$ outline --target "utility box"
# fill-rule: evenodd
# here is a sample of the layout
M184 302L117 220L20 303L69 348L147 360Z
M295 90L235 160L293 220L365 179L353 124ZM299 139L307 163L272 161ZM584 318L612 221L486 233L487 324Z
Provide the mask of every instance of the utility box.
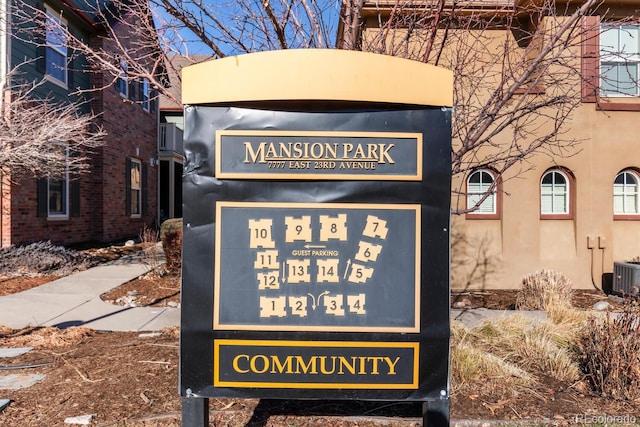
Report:
M211 397L289 399L345 399L425 402L433 424L449 425L449 293L452 73L426 64L368 53L333 50L288 50L245 55L217 60L184 68L182 81L185 118L184 214L182 308L180 351L180 390L186 408L194 407L192 401ZM187 412L185 419L203 419Z
M614 268L612 288L613 292L622 295L637 295L640 287L640 262L614 262Z

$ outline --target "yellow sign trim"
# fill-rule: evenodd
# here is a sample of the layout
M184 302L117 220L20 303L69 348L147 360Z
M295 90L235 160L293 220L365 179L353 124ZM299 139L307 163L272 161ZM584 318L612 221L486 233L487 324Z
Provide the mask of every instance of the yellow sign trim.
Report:
M423 133L403 132L379 132L329 131L301 131L279 130L217 130L215 138L216 157L215 162L215 178L228 179L278 179L287 180L291 179L306 180L368 180L391 181L421 181L423 177ZM302 173L239 173L222 171L222 163L224 159L222 140L223 136L246 136L251 137L262 136L266 138L281 137L315 137L320 138L324 137L365 138L388 139L396 138L415 139L416 147L415 163L416 174L381 174L373 172L364 174ZM315 161L311 158L300 158L299 161ZM400 165L399 170L406 169Z
M267 202L237 202L217 201L216 206L215 257L215 266L221 266L221 212L223 207L256 208L300 208L311 209L318 208L341 209L372 209L405 210L414 211L416 216L415 265L414 281L415 285L414 304L414 324L410 327L381 327L329 326L325 325L311 326L285 325L265 325L257 324L253 325L220 323L220 268L215 269L214 285L213 330L277 331L362 332L415 333L420 332L421 262L421 227L420 214L421 206L414 204L373 204L351 203L289 203Z
M283 101L329 101L362 102L453 107L453 71L420 62L391 56L364 52L333 49L289 49L246 54L213 60L182 68L182 104L202 104Z

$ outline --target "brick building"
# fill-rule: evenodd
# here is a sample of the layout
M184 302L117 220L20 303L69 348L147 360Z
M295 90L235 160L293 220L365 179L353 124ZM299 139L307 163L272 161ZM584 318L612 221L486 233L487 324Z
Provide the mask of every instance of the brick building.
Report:
M19 78L27 81L42 82L39 88L40 96L59 101L68 99L81 102L97 116L96 125L101 126L106 133L104 144L91 153L89 171L77 177L67 173L60 179L14 178L7 175L3 176L1 192L1 247L46 240L65 245L91 241L111 242L139 236L144 227L157 227L157 133L158 113L154 94L147 79L131 79L126 74L126 64L120 64L123 68L123 76L113 85L112 76L91 68L82 55L74 55L71 48L60 48L61 43L52 42L59 34L50 35L48 24L43 44L31 43L23 37L12 37L23 29L17 19L2 19L4 27L0 32L12 36L1 39L0 53L11 69L18 66ZM68 30L71 34L107 51L114 49L113 41L105 37L105 32L91 15L81 12L72 2L67 0L53 3L22 2L46 12L46 19ZM127 27L114 24L115 31L127 31ZM8 9L1 12L13 17L16 9ZM6 82L2 90L7 90L11 82ZM105 88L98 91L90 88Z

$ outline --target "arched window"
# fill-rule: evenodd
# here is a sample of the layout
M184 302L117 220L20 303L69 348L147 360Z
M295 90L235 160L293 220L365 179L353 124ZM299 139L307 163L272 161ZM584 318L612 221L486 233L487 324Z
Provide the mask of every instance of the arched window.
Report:
M541 215L563 216L571 214L571 180L568 174L560 169L553 169L548 171L542 176L540 189L541 207Z
M485 169L475 171L469 175L467 182L467 209L473 209L477 206L478 207L467 215L474 217L485 217L498 215L498 194L496 186L494 186L495 177L493 172ZM485 196L486 194L486 199L482 200Z
M613 186L613 203L614 215L640 215L640 208L638 190L640 180L637 172L631 170L627 170L618 174L615 178Z

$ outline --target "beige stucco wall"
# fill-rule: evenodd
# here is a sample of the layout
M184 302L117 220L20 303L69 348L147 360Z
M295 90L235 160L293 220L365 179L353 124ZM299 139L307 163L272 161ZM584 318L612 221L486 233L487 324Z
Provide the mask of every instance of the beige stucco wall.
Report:
M468 219L462 214L452 219L452 289L518 288L523 275L542 269L553 269L566 275L573 283L575 288L601 287L603 273L612 273L614 261L624 261L640 256L640 221L613 220L613 182L616 175L626 168L640 168L640 156L638 152L638 137L640 129L640 111L598 111L595 104L583 103L572 113L564 139L582 141L579 145L564 155L551 156L544 154L533 156L522 165L510 169L504 177L500 219ZM564 167L575 176L574 195L575 213L571 219L540 219L540 180L545 171L554 166ZM492 52L505 38L505 32L494 31L486 35L486 52ZM576 74L558 76L573 90L576 97L580 94L580 79ZM376 22L370 21L364 34L365 45L374 42L376 35ZM402 53L393 51L403 36L400 31L389 35L388 53ZM580 69L580 47L578 42L572 51L575 68ZM494 63L493 68L482 68L488 79L495 78L499 65ZM453 188L464 188L465 175L454 175ZM453 208L464 207L464 197L452 196ZM418 56L421 44L417 43L409 51L410 55ZM588 249L588 237L595 246ZM541 126L551 126L551 121ZM461 142L454 140L454 147ZM454 101L458 107L459 99Z
M613 220L613 182L616 175L625 168L640 167L637 138L640 130L639 112L613 111L596 111L596 104L583 104L574 115L569 135L584 141L578 146L579 152L569 157L549 158L543 155L533 158L532 169L515 179L507 179L503 185L501 220L483 220L459 218L454 224L463 224L469 235L489 235L491 239L491 255L499 259L500 269L485 284L477 280L471 287L504 288L518 287L522 276L543 268L560 271L573 281L575 288L591 288L602 284L602 274L613 272L613 261L624 261L640 256L640 221ZM557 165L565 167L575 176L575 214L573 219L552 220L540 218L540 178L546 170ZM595 238L595 248L588 249L588 237ZM454 287L460 287L464 283L453 283Z

